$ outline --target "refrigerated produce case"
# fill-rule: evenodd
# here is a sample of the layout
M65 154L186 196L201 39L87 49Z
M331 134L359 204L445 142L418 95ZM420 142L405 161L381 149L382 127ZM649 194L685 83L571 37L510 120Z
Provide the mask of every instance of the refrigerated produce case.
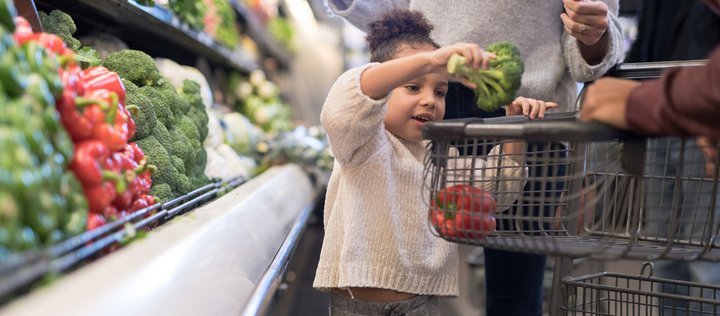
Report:
M11 302L0 310L0 315L161 315L236 315L246 310L259 310L274 289L273 280L280 275L314 205L317 194L321 188L313 185L305 172L298 165L286 165L272 168L214 201L154 229L146 237L65 276L47 287L38 289Z
M242 177L213 182L175 199L157 204L86 233L36 251L11 255L7 261L0 263L0 315L32 315L45 314L80 315L177 314L256 314L266 309L306 223L327 182L322 172L316 173L313 168L290 163L273 167L250 179ZM253 57L241 47L228 49L201 31L191 29L165 9L140 5L132 0L75 1L15 0L19 13L28 18L34 29L38 30L39 22L36 10L62 9L76 19L79 28L105 31L125 41L130 48L144 51L155 57L166 57L184 64L197 65L206 76L224 72L236 72L246 75L269 64L279 66L272 71L287 71L293 58L259 23L246 6L235 0L229 1L238 16L238 22L258 44L262 55Z

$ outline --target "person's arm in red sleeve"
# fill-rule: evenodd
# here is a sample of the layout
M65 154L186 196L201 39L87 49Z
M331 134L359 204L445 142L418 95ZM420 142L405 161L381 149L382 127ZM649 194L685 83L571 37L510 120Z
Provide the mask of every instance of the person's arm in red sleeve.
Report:
M661 78L642 82L613 78L604 78L597 81L586 90L580 118L586 121L594 120L606 123L618 128L627 129L643 134L684 136L695 135L715 136L720 135L720 48L716 48L710 56L710 61L704 66L672 69L663 74Z
M630 93L627 103L626 115L628 124L631 130L644 134L686 136L715 136L720 135L720 48L716 48L710 56L708 64L704 66L672 69L663 74L662 78L644 82Z

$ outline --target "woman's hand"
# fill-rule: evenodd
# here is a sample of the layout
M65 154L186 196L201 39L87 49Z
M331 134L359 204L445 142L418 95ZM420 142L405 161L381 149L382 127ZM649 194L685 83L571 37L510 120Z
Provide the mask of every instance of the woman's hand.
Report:
M553 102L549 102L532 99L530 98L518 97L511 104L506 107L506 116L515 115L523 115L528 116L531 120L536 118L543 118L544 114L547 109L557 108L558 104Z
M566 32L587 46L593 46L601 40L607 29L609 21L608 16L608 8L607 4L601 1L565 0L563 0L565 12L560 15Z
M580 119L584 121L599 121L621 129L630 129L626 118L627 100L631 93L640 83L636 81L613 78L602 78L589 86L585 92L580 113Z
M457 81L473 90L476 86L466 78L454 76L450 75L447 71L447 63L450 57L454 54L458 54L464 57L469 65L474 69L482 68L484 69L488 68L489 61L496 58L495 54L484 51L479 45L468 43L459 43L447 46L428 53L431 64L435 66L441 72L446 75L454 81Z

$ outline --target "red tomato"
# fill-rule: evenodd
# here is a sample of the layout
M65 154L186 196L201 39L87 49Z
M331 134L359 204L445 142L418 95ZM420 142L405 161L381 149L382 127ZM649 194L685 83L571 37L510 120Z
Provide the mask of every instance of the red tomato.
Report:
M432 201L431 216L431 223L438 233L443 236L453 238L460 238L481 239L488 235L496 229L496 222L493 214L496 208L496 203L492 194L482 189L467 185L455 185L440 191Z

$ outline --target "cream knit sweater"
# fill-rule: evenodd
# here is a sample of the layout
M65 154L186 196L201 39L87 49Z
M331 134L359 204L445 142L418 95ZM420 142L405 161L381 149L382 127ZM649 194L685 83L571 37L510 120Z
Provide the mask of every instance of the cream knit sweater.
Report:
M432 235L428 223L428 209L422 195L423 163L426 142L409 142L396 137L385 129L383 123L386 107L386 99L374 100L364 95L360 88L360 74L374 63L349 70L339 77L330 90L322 110L321 121L328 134L335 162L326 195L324 216L325 234L315 280L314 287L324 290L348 287L373 287L423 295L458 296L458 254L456 245ZM518 168L502 168L502 177L516 179L513 181L499 181L506 192L518 192L522 188L523 170L510 158L503 158L502 166L514 166ZM490 168L497 165L496 159L487 161L476 159L476 166L484 165ZM494 176L494 170L482 176Z
M364 31L368 23L377 20L387 11L394 8L408 8L422 12L435 27L431 35L441 46L462 42L476 43L483 47L500 40L511 41L517 45L525 63L525 70L517 96L557 102L560 106L554 111L566 111L573 110L577 93L576 83L594 80L601 76L611 67L623 59L624 43L619 22L617 18L619 0L602 0L608 5L609 17L607 33L609 41L609 46L604 59L596 65L589 65L583 58L579 49L577 40L565 33L560 15L563 11L562 0L451 0L447 1L431 0L326 0L330 9Z

